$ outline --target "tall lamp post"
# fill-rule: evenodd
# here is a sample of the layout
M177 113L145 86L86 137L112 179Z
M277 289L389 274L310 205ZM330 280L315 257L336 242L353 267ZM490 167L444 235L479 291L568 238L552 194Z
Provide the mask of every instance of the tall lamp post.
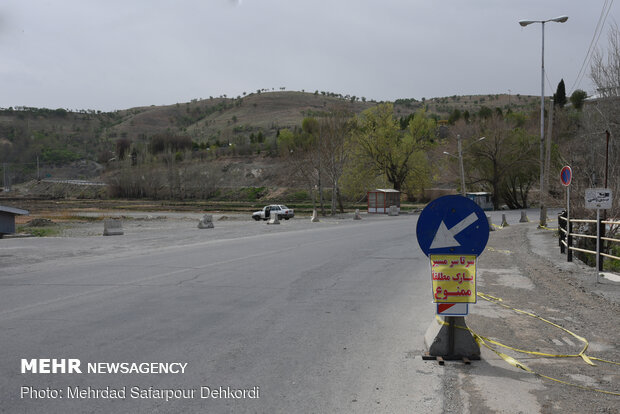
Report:
M455 156L445 151L443 153L446 155L454 157L459 159L460 174L461 182L461 192L462 196L466 196L465 185L464 165L463 162L463 151L461 138L460 134L457 134L458 157ZM485 137L482 137L471 143L468 147L480 141L485 139Z
M544 20L520 20L518 23L523 27L527 26L534 23L541 23L542 31L542 47L541 70L541 104L540 127L540 204L540 226L546 226L546 208L544 204L544 123L544 81L545 77L544 66L544 31L545 23L552 22L564 23L568 20L568 16L563 15L552 19Z

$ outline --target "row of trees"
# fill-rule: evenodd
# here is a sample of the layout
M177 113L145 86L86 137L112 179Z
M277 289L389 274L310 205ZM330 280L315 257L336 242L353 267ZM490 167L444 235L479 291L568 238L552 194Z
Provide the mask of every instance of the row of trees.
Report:
M342 210L341 194L353 199L362 199L368 189L389 186L410 196L417 196L430 186L436 173L451 161L440 153L438 143L442 142L441 149L451 145L450 140L442 141L437 137L438 127L434 118L428 116L423 108L405 121L395 118L393 104L381 104L355 116L342 107L332 109L322 114L304 119L301 128L282 130L279 135L278 145L282 154L294 168L298 177L303 180L312 195L314 206L318 202L321 212L326 212L322 197L324 186L333 190L331 213L335 213L338 207ZM493 203L497 209L502 201L512 208L528 207L528 193L538 180L538 157L537 118L526 114L494 112L484 117L476 117L474 121L459 119L451 129L452 138L461 135L468 142L480 137L486 138L469 148L464 159L467 175L468 189L487 190L494 195ZM456 168L453 175L458 176Z
M381 104L355 116L344 107L336 107L318 116L305 118L300 129L288 129L280 131L278 143L281 153L294 168L299 178L305 182L312 197L315 209L318 195L321 212L326 213L322 195L324 186L332 187L331 213L335 213L338 207L342 210L342 193L354 198L362 197L368 189L388 183L394 188L411 194L430 183L430 170L426 151L434 144L437 130L435 120L427 117L424 111L417 113L403 129L395 116L392 104Z

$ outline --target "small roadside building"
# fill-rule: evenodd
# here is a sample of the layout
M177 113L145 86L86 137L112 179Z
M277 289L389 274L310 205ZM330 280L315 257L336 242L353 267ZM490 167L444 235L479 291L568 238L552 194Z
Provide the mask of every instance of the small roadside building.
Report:
M493 210L492 194L488 192L467 192L465 196L473 201L484 210L487 211Z
M396 206L400 213L400 198L401 194L399 191L392 189L377 189L367 192L368 208L368 213L378 213L385 214L389 213L390 206Z
M15 233L15 215L28 215L29 211L11 207L4 206L0 206L0 239L6 234L11 234Z

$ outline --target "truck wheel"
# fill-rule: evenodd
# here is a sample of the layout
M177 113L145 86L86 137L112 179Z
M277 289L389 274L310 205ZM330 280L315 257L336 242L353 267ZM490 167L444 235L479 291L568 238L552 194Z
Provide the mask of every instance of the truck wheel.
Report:
M252 218L256 221L259 221L260 219L260 217L256 216L255 216Z
M286 217L283 219L288 220L289 220L289 217Z

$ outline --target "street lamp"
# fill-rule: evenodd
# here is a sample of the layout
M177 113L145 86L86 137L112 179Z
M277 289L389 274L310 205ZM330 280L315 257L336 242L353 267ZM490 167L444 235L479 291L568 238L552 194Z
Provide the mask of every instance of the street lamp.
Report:
M540 226L546 226L546 209L544 205L544 80L545 76L544 67L544 25L548 22L554 22L563 23L568 20L568 16L563 15L552 19L544 20L520 20L518 23L523 27L527 26L534 23L541 23L542 31L542 48L541 71L541 104L540 127L540 204Z
M462 196L466 196L465 187L465 180L463 160L463 151L461 138L460 134L457 134L458 153L458 157L455 156L445 151L443 153L449 156L451 156L459 159L460 170L461 186L461 192ZM482 137L468 145L468 147L476 143L485 139L485 137Z

